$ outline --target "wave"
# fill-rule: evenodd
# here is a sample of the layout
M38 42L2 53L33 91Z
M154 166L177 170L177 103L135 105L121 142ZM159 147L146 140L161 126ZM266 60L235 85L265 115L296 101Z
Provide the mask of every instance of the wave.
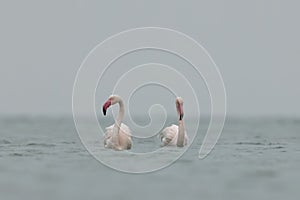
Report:
M40 143L29 143L25 145L27 146L31 146L46 147L53 147L57 146L54 144Z
M1 139L3 140L0 140L0 144L11 144L11 141L5 139Z

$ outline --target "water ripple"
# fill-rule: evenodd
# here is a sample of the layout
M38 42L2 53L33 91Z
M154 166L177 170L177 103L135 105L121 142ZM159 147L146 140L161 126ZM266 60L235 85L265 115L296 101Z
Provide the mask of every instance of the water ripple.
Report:
M0 144L11 144L11 141L5 139L1 139L3 140L0 140Z
M40 143L29 143L25 145L27 146L31 146L46 147L53 147L57 146L54 144Z

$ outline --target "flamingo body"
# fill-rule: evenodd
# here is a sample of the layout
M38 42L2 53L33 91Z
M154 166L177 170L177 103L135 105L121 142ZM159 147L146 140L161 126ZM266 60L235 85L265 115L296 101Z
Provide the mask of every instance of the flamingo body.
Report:
M128 126L123 123L122 122L118 135L118 143L116 143L112 140L113 130L115 125L114 124L108 127L106 127L106 132L104 136L104 147L116 150L126 150L131 149L132 144L131 135L132 137L131 132Z
M161 145L164 146L177 146L178 130L179 127L176 125L172 124L171 126L167 127L160 133L159 137L162 143ZM188 137L186 132L185 130L184 141L184 146L187 145L188 139Z

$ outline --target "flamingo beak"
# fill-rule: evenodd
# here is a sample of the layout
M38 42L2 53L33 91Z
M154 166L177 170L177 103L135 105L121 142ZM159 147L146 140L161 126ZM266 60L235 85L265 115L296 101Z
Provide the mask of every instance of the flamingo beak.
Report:
M106 112L109 106L110 108L111 104L111 101L109 100L105 102L103 106L103 111L104 117L106 114Z
M184 115L183 111L183 107L181 104L179 107L179 116L180 116L179 120L182 120Z
M179 120L182 120L184 115L183 110L183 105L179 103L177 105L177 111L179 115Z

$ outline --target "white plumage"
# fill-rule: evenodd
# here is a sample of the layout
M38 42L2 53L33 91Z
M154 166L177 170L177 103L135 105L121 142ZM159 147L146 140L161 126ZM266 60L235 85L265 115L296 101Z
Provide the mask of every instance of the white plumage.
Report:
M104 136L104 146L105 148L109 148L117 150L126 150L131 148L132 144L131 135L132 137L131 131L128 126L123 123L122 123L119 130L118 137L119 144L117 147L112 141L112 136L113 132L114 124L108 127L106 127L106 132Z
M167 127L160 133L159 137L162 143L161 145L164 146L177 146L178 130L178 126L173 124L171 126ZM185 130L184 142L184 146L187 145L188 139L188 137L186 132Z

